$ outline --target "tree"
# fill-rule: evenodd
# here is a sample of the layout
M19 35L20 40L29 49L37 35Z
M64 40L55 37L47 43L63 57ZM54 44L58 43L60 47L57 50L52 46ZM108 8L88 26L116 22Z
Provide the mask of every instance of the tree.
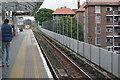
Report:
M75 38L73 39L77 39L77 22L76 18L72 18L72 22L71 22L71 18L70 18L66 16L62 16L59 20L48 21L43 23L43 28L44 28L57 33L70 37ZM82 27L81 23L78 23L78 40L80 41L84 41L83 27ZM72 33L71 30L71 25L72 23Z
M72 38L77 39L77 21L76 18L72 18L72 34L71 34L71 19L68 17L67 16L64 16L60 18L60 23L59 24L55 24L58 25L58 33L62 34L69 37L71 37L71 35L72 35ZM80 41L84 41L83 27L82 26L81 23L78 23L78 40L80 40ZM59 25L61 25L60 27ZM63 31L61 32L61 31ZM62 26L62 27L61 27ZM63 28L64 27L64 28Z
M35 15L36 16L34 16L36 21L38 22L39 20L39 23L41 26L42 22L49 21L53 19L52 16L53 10L44 8L40 9Z

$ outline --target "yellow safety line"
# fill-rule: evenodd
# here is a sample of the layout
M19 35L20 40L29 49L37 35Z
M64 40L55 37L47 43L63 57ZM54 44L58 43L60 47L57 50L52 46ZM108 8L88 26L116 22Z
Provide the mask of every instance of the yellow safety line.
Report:
M32 52L33 57L34 67L35 78L40 78L39 75L37 64L36 58L35 54L36 54L34 49L35 49L33 46L34 46L32 41L31 39L32 45Z
M24 40L23 40L20 48L16 58L15 64L14 64L9 76L9 78L23 78L24 70L25 60L26 46L26 37L24 37Z

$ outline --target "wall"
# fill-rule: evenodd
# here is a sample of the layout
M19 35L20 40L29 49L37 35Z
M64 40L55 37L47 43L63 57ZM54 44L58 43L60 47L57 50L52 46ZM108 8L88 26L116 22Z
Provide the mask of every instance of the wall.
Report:
M120 54L117 54L109 52L106 50L92 45L82 42L76 40L62 35L55 33L45 29L42 29L42 32L47 35L51 37L52 38L53 38L62 44L66 46L77 53L89 60L95 64L99 66L105 70L120 78Z

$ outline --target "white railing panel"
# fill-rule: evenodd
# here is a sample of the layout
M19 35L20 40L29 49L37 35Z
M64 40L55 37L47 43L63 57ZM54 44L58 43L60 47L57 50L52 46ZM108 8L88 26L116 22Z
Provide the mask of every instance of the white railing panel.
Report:
M73 40L74 47L73 50L74 51L77 53L77 45L78 41L74 39Z
M69 39L71 38L67 37L67 46L69 49L70 46L70 44Z
M99 48L95 46L92 46L91 44L91 61L96 64L99 65L100 65L100 48Z
M61 34L60 37L60 43L62 43L63 39L62 40L63 36Z
M73 50L74 42L73 44L73 40L74 39L70 38L70 49Z
M113 74L120 78L120 54L113 54Z
M83 47L84 43L85 42L80 42L79 40L78 44L79 48L78 47L78 52L82 57L83 55L84 50L83 49L84 45Z
M57 32L56 36L57 36L56 40L59 41L59 34Z
M89 61L90 59L90 45L86 43L84 43L84 57L88 59Z
M111 54L113 53L106 51L108 50L101 49L101 53L100 56L101 54L100 59L101 57L100 61L100 65L101 67L109 72L111 72L111 65L112 67L111 62Z

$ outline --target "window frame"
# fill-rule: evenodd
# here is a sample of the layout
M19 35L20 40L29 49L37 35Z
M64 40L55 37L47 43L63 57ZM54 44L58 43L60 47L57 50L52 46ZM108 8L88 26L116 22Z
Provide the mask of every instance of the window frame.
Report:
M106 42L109 43L113 43L113 38L112 38L107 38ZM109 41L107 40L109 39Z
M100 45L101 44L101 40L100 37L96 37L95 39L95 43L96 45ZM98 41L99 38L99 43Z
M101 22L101 16L95 16L95 22L96 24L100 24Z
M106 22L113 22L113 18L111 17L106 17ZM108 21L108 19L109 19L109 20Z
M95 13L101 13L101 6L95 6Z
M118 11L120 11L120 6L118 6Z
M101 32L101 28L102 27L99 26L95 27L95 30L96 34L100 34Z

